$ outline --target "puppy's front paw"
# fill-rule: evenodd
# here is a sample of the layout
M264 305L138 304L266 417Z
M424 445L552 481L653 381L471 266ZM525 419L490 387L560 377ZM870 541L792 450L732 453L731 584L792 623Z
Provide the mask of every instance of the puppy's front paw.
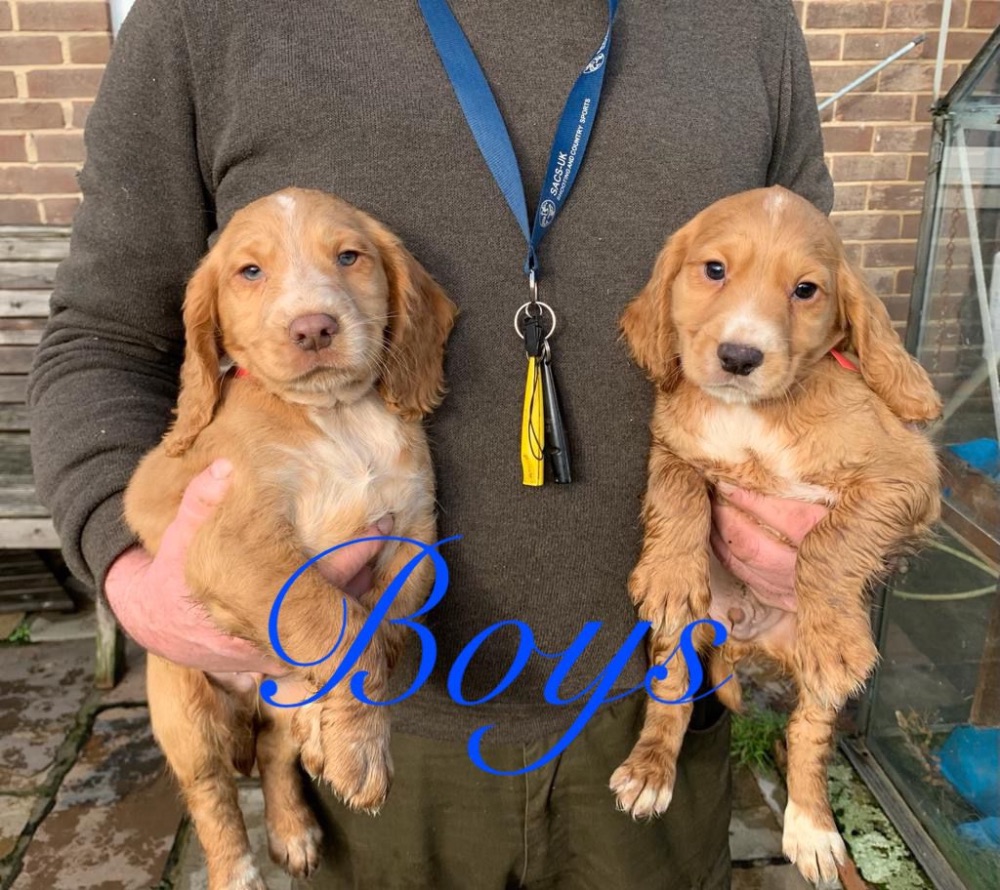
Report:
M838 636L832 632L830 640L840 640L836 644L826 641L821 645L803 645L801 639L796 656L799 677L803 685L827 706L839 709L848 698L862 690L878 659L878 652L869 634L852 638Z
M671 801L676 772L674 766L664 757L656 752L639 750L638 746L630 756L613 774L610 781L611 790L616 794L618 808L638 819L661 815L668 807Z
M350 808L376 814L388 795L393 775L393 766L389 748L388 725L383 722L385 727L369 733L351 732L346 735L336 734L330 740L323 775L346 805Z
M348 807L376 814L387 796L393 776L393 767L389 747L389 726L387 715L380 709L368 706L363 710L343 707L327 699L320 703L300 708L293 721L294 734L300 745L300 759L304 768L313 779L322 779L329 783L336 794Z
M708 613L710 598L707 578L692 570L688 563L679 563L665 567L654 576L649 573L634 573L630 583L630 595L636 605L639 619L650 623L652 637L672 637L678 634L698 615Z
M815 884L834 881L837 877L837 864L845 864L847 856L845 845L833 822L832 816L825 813L819 824L790 799L785 811L783 835L783 853L798 869L804 878Z

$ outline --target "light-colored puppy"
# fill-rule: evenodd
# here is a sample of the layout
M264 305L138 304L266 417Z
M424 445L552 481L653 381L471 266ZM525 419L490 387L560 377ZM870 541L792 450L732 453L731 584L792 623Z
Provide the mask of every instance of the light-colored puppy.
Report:
M126 520L154 554L190 480L218 458L227 457L234 466L232 489L192 542L186 569L187 585L218 626L270 652L268 617L280 588L309 556L348 540L384 516L394 517L394 534L426 542L435 541L434 481L421 417L439 404L443 391L443 351L455 315L453 304L393 235L370 217L329 194L290 188L255 202L235 214L189 283L183 310L187 342L176 421L162 443L142 461L126 493ZM240 693L221 688L204 674L150 655L148 681L153 729L180 784L207 858L211 890L258 890L265 887L252 861L231 770L260 766L271 855L295 875L306 875L317 865L318 828L302 797L298 761L326 780L351 807L375 811L388 793L391 777L386 710L359 703L344 680L317 703L292 711L263 706L255 691ZM353 641L383 590L415 554L413 546L388 543L373 567L374 589L359 601L333 586L312 566L293 584L280 613L279 632L284 651L299 662L320 661L343 632L341 646L328 662L294 671L308 691L320 689ZM384 697L387 675L401 642L385 624L356 664L368 674L364 690L373 701ZM430 569L422 562L403 588L389 617L413 612L429 591ZM240 371L220 376L222 355L231 359Z

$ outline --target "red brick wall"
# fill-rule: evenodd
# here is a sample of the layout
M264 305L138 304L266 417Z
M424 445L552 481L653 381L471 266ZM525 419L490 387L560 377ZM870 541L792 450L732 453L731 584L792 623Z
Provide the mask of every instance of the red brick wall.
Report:
M897 321L905 321L913 277L913 267L931 134L929 121L942 3L917 0L808 0L796 4L805 29L817 92L822 100L921 33L928 40L823 113L825 150L837 191L834 219L843 238ZM953 0L942 89L947 90L1000 21L1000 0Z
M79 202L75 174L83 159L82 127L101 78L110 46L108 4L99 0L64 0L60 2L37 2L33 0L0 0L0 224L68 224Z
M806 32L818 93L822 99L919 34L927 33L928 41L823 114L828 162L837 185L836 222L854 254L898 321L905 319L930 137L929 109L942 3L919 0L801 0L795 4ZM74 175L82 160L81 128L100 79L109 46L108 6L98 0L0 0L0 224L67 223L78 203ZM944 82L946 90L1000 21L1000 0L954 0Z

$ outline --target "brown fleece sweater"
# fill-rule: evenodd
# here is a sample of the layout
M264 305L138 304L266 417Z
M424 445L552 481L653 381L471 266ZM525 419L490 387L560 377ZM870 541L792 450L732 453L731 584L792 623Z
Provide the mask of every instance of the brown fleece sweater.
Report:
M49 326L38 352L30 389L38 493L50 505L73 572L97 587L113 559L134 541L122 521L121 493L141 455L160 439L175 401L183 341L180 307L186 280L215 232L241 205L294 184L334 192L389 224L446 289L462 311L448 351L449 396L429 424L438 477L441 534L464 536L443 550L452 570L451 588L427 621L438 641L438 670L423 691L395 710L396 727L443 738L463 738L473 726L497 723L486 741L523 742L568 725L571 709L545 705L540 694L553 663L537 655L500 700L472 709L452 705L444 687L447 670L469 639L496 621L516 618L530 625L540 650L565 650L587 620L605 625L561 690L566 696L591 682L636 623L625 582L638 553L652 392L619 340L616 319L645 281L665 237L715 198L766 184L785 184L829 212L832 199L803 39L788 0L634 0L620 6L600 113L573 194L540 247L541 296L560 316L554 348L577 481L532 490L521 485L518 442L525 357L512 329L513 310L526 299L523 239L474 142L414 1L139 0L119 36L86 132L87 161L80 178L84 199L74 227L71 255L60 268ZM454 0L452 5L494 90L518 155L532 215L559 113L575 77L600 42L606 24L607 2ZM480 650L465 677L465 698L484 696L506 672L519 639L509 627ZM619 689L639 684L645 666L640 653L620 680Z

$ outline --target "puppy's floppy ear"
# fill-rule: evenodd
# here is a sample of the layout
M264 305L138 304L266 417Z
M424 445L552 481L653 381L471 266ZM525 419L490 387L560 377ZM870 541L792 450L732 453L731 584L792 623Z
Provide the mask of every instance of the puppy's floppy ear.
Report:
M886 308L870 289L859 271L847 259L842 259L838 270L837 285L841 323L846 327L846 347L858 356L861 373L866 383L890 408L901 419L908 422L930 421L941 415L941 401L926 372L912 356L907 353L893 328Z
M620 321L620 326L633 358L647 373L651 379L666 390L673 389L680 377L680 364L677 341L671 318L671 294L674 281L681 268L687 251L688 235L684 227L671 237L658 256L650 279L639 294L628 304Z
M219 329L217 310L218 275L210 254L201 264L188 284L185 296L183 312L186 341L185 357L180 374L181 386L174 424L164 439L166 453L172 457L181 456L189 449L199 434L211 421L221 391Z
M393 234L379 225L376 236L389 286L389 319L386 348L387 354L379 382L379 391L389 408L407 419L417 419L430 412L440 404L444 394L444 348L458 310L441 288Z

